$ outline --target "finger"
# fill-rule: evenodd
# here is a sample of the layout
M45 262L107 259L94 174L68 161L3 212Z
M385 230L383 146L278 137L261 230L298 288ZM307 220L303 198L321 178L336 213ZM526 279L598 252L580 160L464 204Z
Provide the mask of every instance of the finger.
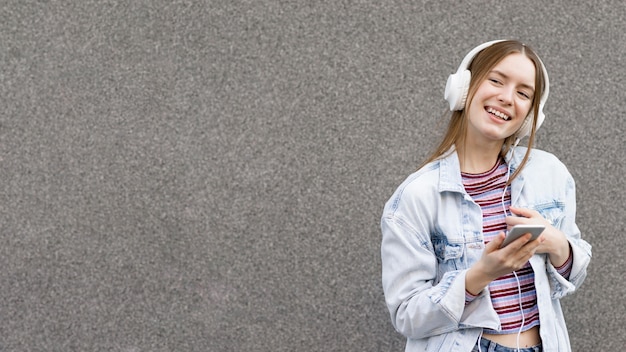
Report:
M488 253L492 252L498 249L499 249L505 238L505 236L504 232L501 232L493 238L485 247L485 251Z
M545 240L546 239L541 236L535 240L529 241L521 247L518 253L522 254L523 260L529 260L536 252L540 246Z
M529 241L532 236L530 233L526 233L522 236L521 236L515 240L505 247L506 248L511 251L511 253L517 252L527 245Z
M519 216L530 218L538 214L535 210L529 209L527 208L515 207L512 206L509 208L511 212Z
M528 242L525 246L530 246L531 248L534 247L535 249L541 245L546 239L545 235L541 234L539 237L534 240Z
M516 216L507 216L505 219L505 221L509 228L510 227L520 224L526 224L530 221L524 217Z

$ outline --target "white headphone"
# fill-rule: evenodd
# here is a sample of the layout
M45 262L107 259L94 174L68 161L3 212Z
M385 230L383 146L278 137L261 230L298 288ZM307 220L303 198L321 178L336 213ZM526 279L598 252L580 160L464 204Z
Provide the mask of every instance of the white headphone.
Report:
M484 49L503 40L494 40L480 45L471 50L465 57L461 63L456 73L450 75L447 81L444 96L449 103L451 111L459 111L464 109L466 100L468 95L469 87L471 79L471 73L468 69L468 67L476 55ZM549 81L547 72L543 62L539 59L540 64L544 75L545 85L540 101L536 128L539 129L545 118L543 111L544 106L549 94ZM518 140L530 134L532 130L533 112L531 111L523 123L518 131Z

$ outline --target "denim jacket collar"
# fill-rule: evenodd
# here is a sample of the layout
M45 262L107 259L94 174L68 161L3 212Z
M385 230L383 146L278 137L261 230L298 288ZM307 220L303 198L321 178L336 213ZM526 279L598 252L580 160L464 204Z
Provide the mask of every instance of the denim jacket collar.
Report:
M439 192L445 192L447 191L465 193L465 190L463 185L458 155L456 150L453 146L439 161L440 165L439 186ZM521 162L526 152L527 148L523 147L517 147L510 150L505 157L505 161L510 165L510 173L513 174ZM521 173L514 182L522 184L523 176Z

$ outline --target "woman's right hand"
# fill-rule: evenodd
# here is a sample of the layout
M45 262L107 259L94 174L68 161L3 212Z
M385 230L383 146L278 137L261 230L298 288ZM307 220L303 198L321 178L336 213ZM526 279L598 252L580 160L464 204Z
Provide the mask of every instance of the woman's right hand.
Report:
M530 242L531 234L525 234L504 248L500 248L505 238L504 232L501 232L490 242L486 245L481 259L477 262L467 271L465 280L466 288L469 293L476 295L481 291L492 281L500 277L510 273L523 267L534 254L538 247L544 240L544 236L540 236L536 239Z

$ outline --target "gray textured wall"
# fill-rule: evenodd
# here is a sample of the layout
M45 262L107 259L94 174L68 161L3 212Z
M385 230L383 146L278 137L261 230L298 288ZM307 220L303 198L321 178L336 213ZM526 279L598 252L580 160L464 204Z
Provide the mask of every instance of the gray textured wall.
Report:
M392 330L380 286L379 219L383 204L400 182L418 166L443 131L444 82L470 48L483 41L509 37L522 39L539 51L553 80L546 121L539 135L538 146L560 156L578 181L579 224L595 253L584 289L563 301L575 351L619 351L626 343L625 314L624 149L626 86L626 9L622 0L570 2L565 0L508 4L498 1L225 1L2 0L0 12L0 351L402 351L405 340Z

